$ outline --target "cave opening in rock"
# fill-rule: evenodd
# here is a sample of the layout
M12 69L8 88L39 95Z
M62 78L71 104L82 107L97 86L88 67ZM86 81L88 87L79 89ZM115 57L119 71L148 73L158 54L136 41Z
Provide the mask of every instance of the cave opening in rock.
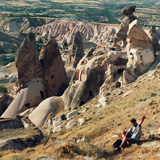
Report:
M89 91L89 97L92 97L93 96L93 92L91 91Z
M41 98L44 99L44 95L43 91L40 91Z
M80 104L80 106L86 103L83 101L81 101Z

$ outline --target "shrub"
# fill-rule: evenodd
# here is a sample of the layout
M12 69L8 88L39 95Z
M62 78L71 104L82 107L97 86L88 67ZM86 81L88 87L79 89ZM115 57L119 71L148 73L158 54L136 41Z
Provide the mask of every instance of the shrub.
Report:
M3 86L0 86L0 93L8 93L7 88Z

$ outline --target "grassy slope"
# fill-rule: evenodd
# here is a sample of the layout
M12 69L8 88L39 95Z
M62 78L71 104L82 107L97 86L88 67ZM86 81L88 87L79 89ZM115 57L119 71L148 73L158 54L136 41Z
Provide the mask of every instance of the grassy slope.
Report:
M87 111L83 114L78 115L76 118L85 117L88 119L88 122L82 126L78 125L69 130L63 130L59 133L51 135L51 137L56 137L56 139L66 140L70 141L74 137L79 138L85 136L89 139L90 143L96 145L100 149L105 150L108 154L102 159L131 159L135 160L139 158L140 159L146 159L148 156L151 159L158 159L157 157L160 152L159 146L155 146L160 142L156 140L151 140L147 137L151 134L158 136L158 132L160 121L160 87L159 78L154 75L150 76L153 71L151 71L140 77L134 82L126 86L119 88L114 88L109 86L107 92L106 97L109 104L103 107L98 101L99 97L98 96L91 100L83 106L79 108L79 112L87 108ZM144 122L143 127L143 132L142 139L144 142L143 145L137 146L136 144L131 147L124 149L121 154L112 154L112 143L118 138L111 138L115 135L119 135L123 129L128 129L130 125L129 120L133 117L137 118L138 122L145 113L147 118ZM4 152L0 154L4 159L12 158L15 156L27 157L30 158L42 156L54 157L53 154L55 155L57 150L55 146L54 141L49 141L46 145L42 144L34 148L29 148L21 152ZM127 92L132 90L134 91L125 97L122 96ZM152 145L149 147L142 146L146 144L147 145Z

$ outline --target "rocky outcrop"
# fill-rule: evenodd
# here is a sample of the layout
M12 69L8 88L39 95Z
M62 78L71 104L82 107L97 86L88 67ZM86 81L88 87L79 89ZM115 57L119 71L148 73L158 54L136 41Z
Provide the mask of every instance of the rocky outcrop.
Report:
M73 66L73 68L76 68L77 65L80 60L84 55L83 43L81 34L79 33L81 32L77 32L75 36L73 41L71 50L69 55L68 56L68 64Z
M3 114L2 117L7 118L11 118L15 116L29 108L36 107L41 101L45 99L46 96L43 81L43 73L42 69L38 56L36 45L35 38L33 34L28 34L17 51L16 53L16 57L15 61L18 73L18 87L16 96L12 103L11 103L7 109Z
M16 38L8 34L1 32L0 33L0 52L3 53L10 53L8 54L12 53L16 52L16 51L18 48L21 42L19 38Z
M56 40L59 41L63 42L66 38L68 44L72 44L75 33L79 31L83 36L83 40L86 41L94 42L96 44L107 43L110 41L112 41L115 33L115 26L108 26L105 24L98 24L82 22L75 21L57 20L57 21L49 23L45 25L34 28L32 28L28 29L27 33L31 32L35 33L39 33L45 37L46 37L47 34L47 38L51 37L51 36L55 37Z
M38 128L42 128L46 121L49 116L54 113L55 114L57 113L64 108L64 102L62 98L63 97L52 97L48 98L40 103L36 108L30 115L29 113L29 118Z
M58 46L54 38L52 37L50 41L49 41L47 45L46 45L41 49L40 56L39 58L42 66L43 72L44 81L46 92L48 97L54 96L58 96L62 95L65 90L68 86L68 81L66 73L63 62L61 58L60 52L59 51Z
M153 25L149 32L149 36L152 42L154 48L154 52L156 55L156 51L160 51L160 35L158 31L156 30L154 26Z
M127 33L129 26L129 24L135 20L136 18L133 14L135 10L136 6L132 5L133 6L128 6L122 9L121 12L125 17L124 18L121 22L121 23L116 33L114 41L113 46L117 45L117 43L121 41L123 42L122 46L124 46L128 43L126 41L127 37Z
M5 94L1 94L0 92L0 115L5 111L8 106L12 101L12 98L9 96Z
M22 43L16 53L15 62L17 68L18 74L18 80L20 88L24 87L25 83L29 81L30 79L35 78L41 78L43 77L43 73L41 65L39 61L36 44L35 37L33 34L28 34L27 36Z
M123 79L124 83L129 83L136 79L139 76L145 72L154 61L155 60L154 53L153 45L150 39L146 33L139 24L137 20L136 20L132 22L129 27L128 36L127 54L128 60L127 66L127 70L123 72Z
M20 30L26 31L24 30L26 30L30 27L35 27L40 26L42 25L50 22L54 20L52 20L39 18L15 18L17 19L12 19L8 22L4 24L3 29L5 31L12 32L16 32Z
M65 109L71 109L76 108L82 105L91 98L98 92L99 88L103 82L104 80L105 67L104 58L105 58L104 53L99 52L92 49L82 58L78 64L78 65L68 88L66 90L63 95L63 99L65 104Z
M43 84L43 80L39 78L35 78L30 80L24 85L24 86L17 94L15 98L2 115L3 118L11 118L26 110L30 108L36 107L40 102L44 100L46 96L45 93L45 89Z
M24 119L20 118L15 118L13 119L0 119L0 131L1 129L0 136L0 140L1 138L0 145L0 151L7 150L22 150L28 147L32 147L40 143L40 142L43 137L43 136L42 132L31 123L29 119L25 118Z

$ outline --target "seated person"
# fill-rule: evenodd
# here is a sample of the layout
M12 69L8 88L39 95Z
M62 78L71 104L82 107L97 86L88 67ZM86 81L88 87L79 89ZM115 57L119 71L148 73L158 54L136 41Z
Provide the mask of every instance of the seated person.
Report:
M125 147L127 144L127 142L134 144L135 143L139 142L139 141L141 137L141 126L143 122L146 117L144 116L143 116L141 121L139 125L136 121L136 119L131 119L131 121L130 121L132 125L131 126L128 131L129 132L123 131L122 135L123 139L123 140L121 144L118 148L115 149L115 151L119 150L121 147Z

